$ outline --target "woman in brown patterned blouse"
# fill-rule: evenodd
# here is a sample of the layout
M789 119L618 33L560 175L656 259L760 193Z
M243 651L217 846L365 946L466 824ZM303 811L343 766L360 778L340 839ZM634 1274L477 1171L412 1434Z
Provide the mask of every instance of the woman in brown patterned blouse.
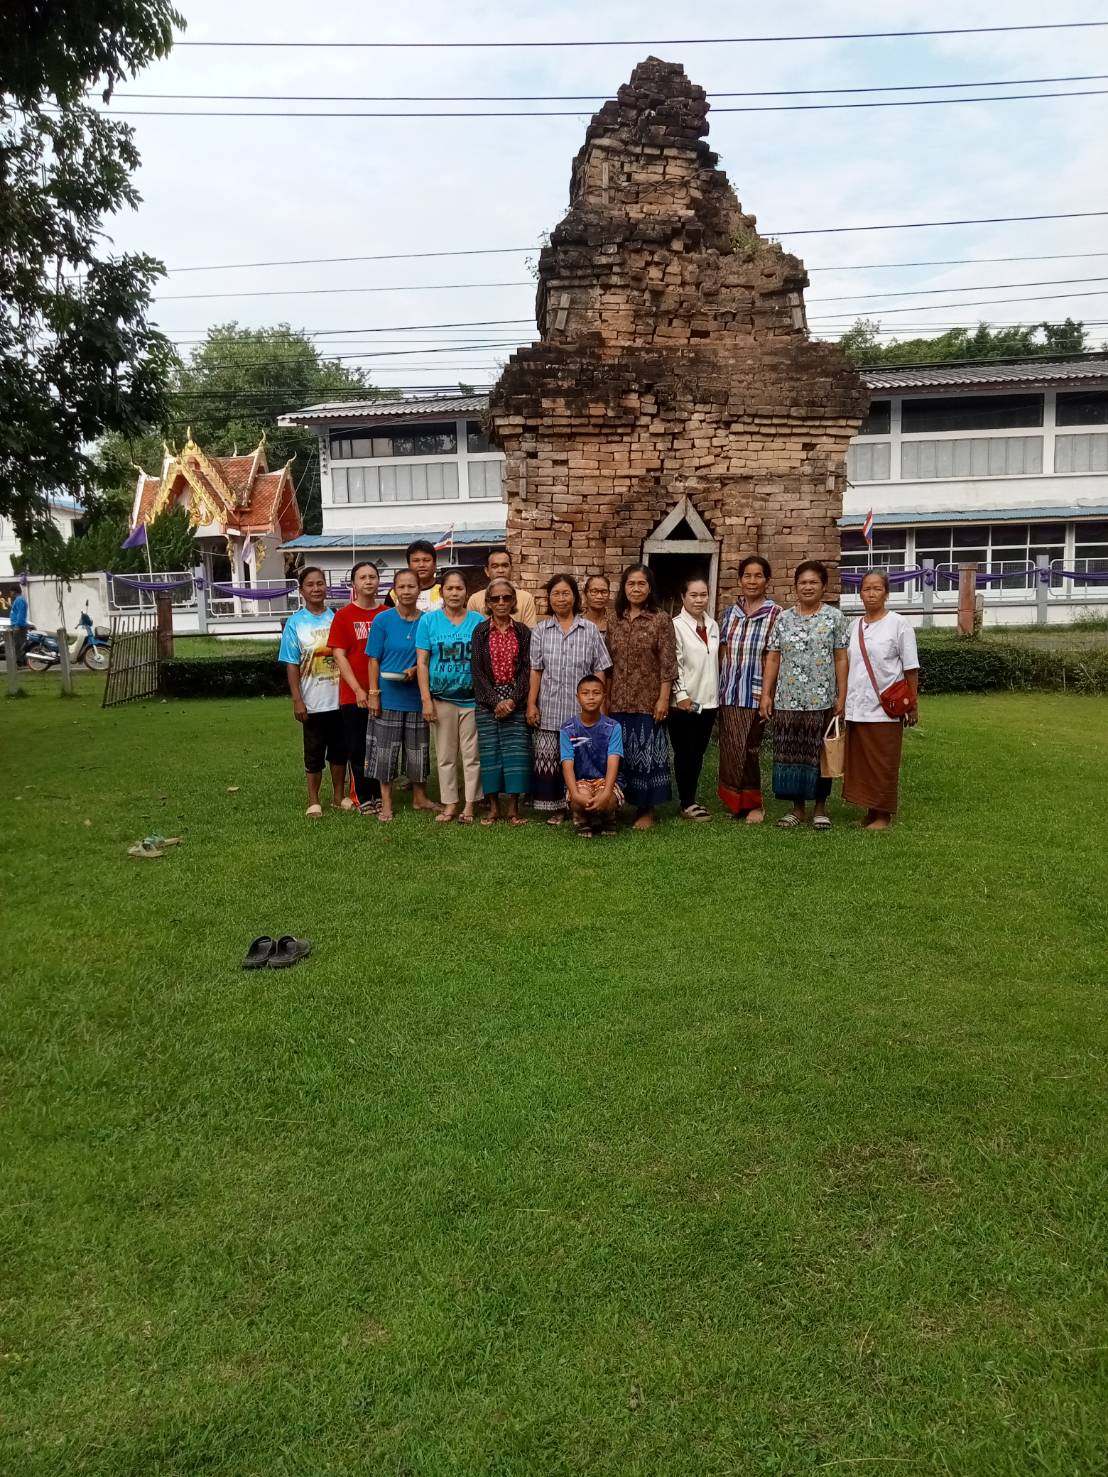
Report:
M612 662L608 711L622 726L624 755L621 784L628 802L636 806L635 830L653 827L656 807L672 799L666 725L672 687L677 675L676 646L672 619L659 609L653 576L646 565L636 564L624 570L615 604L615 617L609 621L606 639Z

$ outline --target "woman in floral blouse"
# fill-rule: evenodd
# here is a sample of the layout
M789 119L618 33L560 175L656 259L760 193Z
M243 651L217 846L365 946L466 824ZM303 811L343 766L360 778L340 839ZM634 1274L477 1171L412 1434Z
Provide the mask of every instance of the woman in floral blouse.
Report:
M645 830L653 826L655 807L672 799L666 724L672 687L677 676L676 645L672 619L659 609L653 577L647 565L637 564L624 570L615 604L615 617L609 621L606 638L612 664L608 711L622 726L624 753L621 784L627 801L637 808L633 829Z
M797 566L794 577L797 604L780 614L767 645L760 712L764 718L774 717L774 752L773 785L775 797L791 801L793 809L777 822L784 829L804 823L806 802L814 800L813 827L828 830L832 824L826 813L826 802L831 790L831 781L820 776L820 762L824 732L832 716L841 716L845 708L848 668L847 646L848 624L840 609L822 603L829 575L821 561L807 560Z

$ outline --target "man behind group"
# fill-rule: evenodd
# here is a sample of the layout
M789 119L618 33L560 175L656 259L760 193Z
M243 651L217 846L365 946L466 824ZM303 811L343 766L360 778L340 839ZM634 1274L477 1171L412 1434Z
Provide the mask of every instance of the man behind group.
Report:
M9 628L17 666L21 668L26 666L26 652L29 618L27 600L21 589L12 602L9 614Z
M442 605L442 594L436 568L437 558L434 544L427 539L418 539L409 544L405 552L407 566L417 577L419 590L415 609L422 614ZM395 608L398 602L390 591L386 601L389 606Z
M516 593L516 608L513 614L515 619L532 630L539 620L534 596L516 586L512 577L512 558L506 547L490 550L485 565L486 587L470 597L467 603L468 610L477 612L483 617L487 616L486 593L488 586L494 579L504 579L512 582Z

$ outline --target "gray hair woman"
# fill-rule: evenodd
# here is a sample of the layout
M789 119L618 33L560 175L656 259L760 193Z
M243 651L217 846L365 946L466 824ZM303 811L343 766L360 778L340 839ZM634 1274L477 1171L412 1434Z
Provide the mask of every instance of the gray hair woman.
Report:
M862 825L867 830L887 830L898 805L898 785L904 725L913 726L918 720L918 655L913 628L903 615L886 609L890 583L884 570L868 570L863 577L860 591L864 613L851 624L849 636L843 800L867 809ZM882 696L894 683L905 683L907 706L902 716L891 716L882 705Z

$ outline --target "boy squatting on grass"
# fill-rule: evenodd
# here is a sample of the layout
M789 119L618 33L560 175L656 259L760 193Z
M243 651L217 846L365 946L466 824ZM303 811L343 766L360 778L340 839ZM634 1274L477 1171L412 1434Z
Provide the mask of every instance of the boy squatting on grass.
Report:
M573 823L582 837L615 834L614 812L623 804L623 794L617 783L623 751L622 730L619 723L602 712L605 690L602 680L591 674L583 677L577 686L578 715L560 728L560 757Z

